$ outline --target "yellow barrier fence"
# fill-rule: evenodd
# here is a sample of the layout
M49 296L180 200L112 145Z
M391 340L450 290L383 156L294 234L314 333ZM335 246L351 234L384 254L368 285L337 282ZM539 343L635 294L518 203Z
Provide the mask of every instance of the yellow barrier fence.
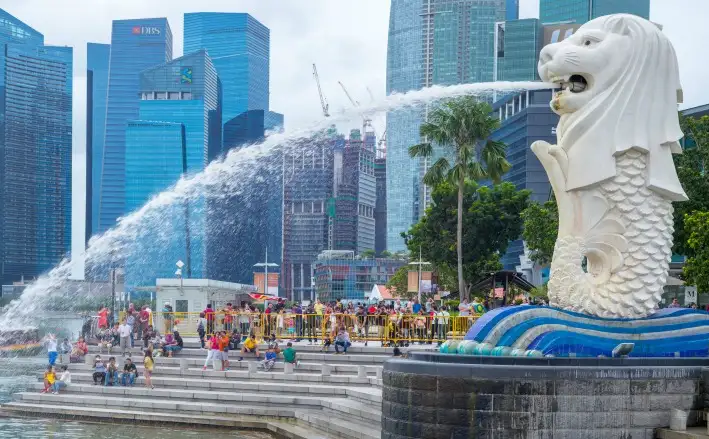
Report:
M386 343L398 343L431 342L453 339L462 339L479 315L467 316L438 316L403 314L388 314L360 316L351 314L337 314L245 313L235 312L231 313L217 312L204 320L203 330L206 336L218 331L238 332L243 335L254 334L259 340L273 335L282 340L309 340L322 342L327 338L333 341L340 328L344 328L349 333L351 341L380 341ZM154 327L163 334L175 330L179 331L182 336L197 336L201 313L175 313L153 312Z

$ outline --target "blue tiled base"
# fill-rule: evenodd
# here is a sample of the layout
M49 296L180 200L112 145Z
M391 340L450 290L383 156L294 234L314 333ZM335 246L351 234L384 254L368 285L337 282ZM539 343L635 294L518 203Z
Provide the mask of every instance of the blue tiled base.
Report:
M662 309L652 316L640 319L614 319L600 318L549 307L525 306L513 306L494 310L485 314L474 323L462 342L448 342L441 347L441 352L472 355L584 357L611 356L614 348L624 342L635 343L630 357L703 357L709 355L709 312L680 308Z

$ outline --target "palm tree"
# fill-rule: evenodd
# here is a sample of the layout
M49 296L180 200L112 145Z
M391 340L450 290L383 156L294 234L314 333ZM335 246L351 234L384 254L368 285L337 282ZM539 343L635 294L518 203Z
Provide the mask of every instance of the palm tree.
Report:
M502 175L511 168L505 157L505 145L501 142L490 140L490 136L499 126L499 120L491 116L492 108L486 103L477 101L473 96L466 96L447 101L428 114L428 120L420 126L420 135L427 141L410 147L409 154L412 158L417 157L430 158L434 156L434 144L439 145L449 152L436 160L423 177L423 184L434 186L443 181L448 181L458 186L457 229L457 260L459 291L467 298L468 294L463 275L462 226L463 218L463 196L466 179L477 181L488 179L496 183L500 181ZM453 165L447 157L454 159Z

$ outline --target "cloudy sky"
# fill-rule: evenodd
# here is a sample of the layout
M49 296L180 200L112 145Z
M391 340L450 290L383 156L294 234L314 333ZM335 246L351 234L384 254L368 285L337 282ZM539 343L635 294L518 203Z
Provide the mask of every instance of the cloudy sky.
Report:
M324 92L332 109L351 105L336 81L342 81L356 100L366 101L370 99L366 87L377 97L384 96L389 0L64 0L0 0L1 7L44 34L46 44L74 46L74 137L75 177L74 192L75 244L81 247L83 233L85 124L86 42L110 43L111 20L152 17L167 17L173 33L174 57L182 55L183 13L201 11L248 12L271 29L271 109L285 114L286 128L294 128L321 117L320 104L312 74L312 62L317 64ZM651 19L663 25L664 31L674 43L679 60L686 107L709 103L709 90L704 79L708 68L706 43L709 39L709 27L705 24L709 13L709 0L651 0ZM539 0L520 0L520 14L522 18L538 16ZM374 122L382 127L383 119Z

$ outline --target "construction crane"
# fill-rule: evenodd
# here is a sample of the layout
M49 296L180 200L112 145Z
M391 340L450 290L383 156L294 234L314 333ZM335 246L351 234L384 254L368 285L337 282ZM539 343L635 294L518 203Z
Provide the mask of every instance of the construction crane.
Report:
M365 134L367 127L371 128L372 133L374 129L371 118L367 117L368 116L363 116L363 125L361 134L363 139L365 138ZM355 108L360 108L360 103L354 100L342 82L338 80L338 83L341 87L347 97Z
M322 92L322 91L318 74L315 63L313 63L313 75L316 81L317 86L324 117L330 117L329 110L329 106Z
M359 107L360 105L360 103L359 102L354 100L347 90L343 83L340 81L338 81L338 83L341 87L348 98L354 107Z
M381 137L378 142L378 144L376 150L377 154L377 158L385 158L386 156L386 139L387 129L385 129Z
M367 86L366 88L370 96L370 97L372 104L375 100L374 96L370 88Z

